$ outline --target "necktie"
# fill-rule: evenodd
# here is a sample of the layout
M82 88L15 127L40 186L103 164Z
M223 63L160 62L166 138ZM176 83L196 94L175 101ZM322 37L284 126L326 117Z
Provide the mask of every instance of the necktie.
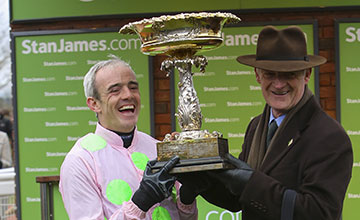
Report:
M278 128L277 124L275 120L272 120L269 126L267 136L266 142L266 146L267 148L273 136L276 131L277 127Z

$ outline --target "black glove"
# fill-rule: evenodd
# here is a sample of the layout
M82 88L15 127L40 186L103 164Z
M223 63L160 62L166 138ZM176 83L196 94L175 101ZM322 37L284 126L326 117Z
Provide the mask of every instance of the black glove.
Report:
M140 209L146 212L155 204L160 202L171 195L172 188L174 185L176 178L172 176L168 173L179 161L179 156L175 156L169 160L158 172L152 174L152 166L158 161L154 160L148 162L139 188L133 195L132 200Z
M234 157L230 154L228 154L224 157L225 161L235 166L237 168L232 169L217 171L208 171L208 174L213 177L217 179L222 183L223 183L228 190L234 195L239 196L243 193L242 192L253 173L253 170L248 164L241 160Z
M195 199L200 193L205 191L211 187L211 180L210 182L209 177L206 172L200 171L201 172L196 172L186 173L176 174L178 181L182 184L180 188L180 201L184 204L188 205L193 203Z

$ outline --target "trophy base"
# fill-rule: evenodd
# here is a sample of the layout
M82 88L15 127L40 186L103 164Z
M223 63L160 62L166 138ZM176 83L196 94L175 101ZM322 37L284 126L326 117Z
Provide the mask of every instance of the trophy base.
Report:
M225 162L223 158L228 152L228 144L227 139L216 137L211 137L209 138L193 139L162 142L157 143L157 158L158 162L153 166L153 172L158 171L172 156L176 155L180 157L180 160L170 172L171 173L180 173L200 171L211 170L223 169L227 169L232 168L232 165Z
M226 163L222 158L218 157L211 157L213 158L208 158L188 159L184 159L179 161L179 163L168 173L183 173L199 171L213 170L224 169L229 169L234 167L230 164ZM153 167L152 172L156 172L161 169L160 168L164 166L167 161L161 161L156 163Z

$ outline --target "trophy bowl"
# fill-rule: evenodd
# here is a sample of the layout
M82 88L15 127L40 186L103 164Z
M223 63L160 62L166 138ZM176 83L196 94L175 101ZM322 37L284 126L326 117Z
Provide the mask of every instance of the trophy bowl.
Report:
M139 36L142 43L141 49L142 53L149 55L164 54L174 57L180 58L184 55L190 54L190 56L201 50L201 51L213 49L218 47L222 44L223 40L221 36L221 29L225 23L232 23L240 21L240 19L234 15L229 13L210 13L203 12L199 13L184 13L176 15L166 15L149 19L144 19L140 21L130 23L122 27L119 32L123 34L136 34Z
M228 151L228 140L223 138L221 133L215 131L211 133L206 130L201 130L202 118L199 101L193 85L192 72L192 65L198 66L203 73L208 62L205 56L196 55L197 52L210 50L219 47L223 43L222 34L223 24L239 22L241 19L230 13L209 13L203 12L199 13L184 13L176 15L162 16L130 23L124 26L120 29L119 33L124 34L137 34L142 42L141 48L141 52L147 55L154 55L161 54L170 57L162 62L161 69L165 71L169 74L173 73L174 67L178 70L180 77L178 85L179 93L179 102L176 115L181 129L180 133L174 136L167 134L162 142L157 143L157 158L158 162L153 167L153 172L160 168L174 155L180 156L180 162L169 172L177 173L230 168L231 166L224 162L223 158Z

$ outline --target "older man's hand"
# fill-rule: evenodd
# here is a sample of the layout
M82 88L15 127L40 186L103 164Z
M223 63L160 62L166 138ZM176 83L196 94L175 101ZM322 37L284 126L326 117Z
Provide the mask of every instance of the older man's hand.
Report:
M208 174L214 178L218 179L221 183L223 183L226 188L234 195L240 196L247 183L251 177L253 173L253 170L248 164L241 160L234 157L230 154L226 154L225 161L235 166L235 169L222 170L212 171L208 171Z

